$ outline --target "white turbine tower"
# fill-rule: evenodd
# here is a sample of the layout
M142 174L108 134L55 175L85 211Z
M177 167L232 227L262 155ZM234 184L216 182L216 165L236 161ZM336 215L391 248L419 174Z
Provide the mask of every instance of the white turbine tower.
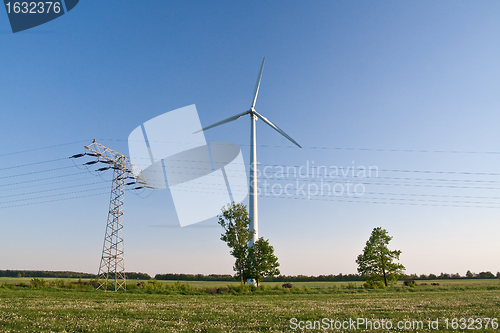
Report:
M274 124L255 110L255 106L260 86L261 79L265 61L265 57L264 56L254 91L252 104L249 110L221 121L206 127L199 131L203 131L229 122L236 120L245 115L249 114L251 122L251 136L250 145L251 149L250 160L249 205L250 230L255 231L252 239L249 244L251 246L258 240L258 216L257 193L257 165L256 142L256 121L258 117L260 119L265 123L296 145L300 148L302 147L287 134Z

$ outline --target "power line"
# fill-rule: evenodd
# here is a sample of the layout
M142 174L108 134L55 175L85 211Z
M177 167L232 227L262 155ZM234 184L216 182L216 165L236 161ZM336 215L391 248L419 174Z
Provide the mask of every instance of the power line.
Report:
M343 177L333 178L329 177L322 178L314 175L314 171L305 177L269 177L258 180L279 182L289 181L305 183L346 184L346 182L360 180L359 184L381 186L418 187L489 190L500 190L500 187L493 187L500 182L496 180L405 177ZM486 196L423 194L379 192L367 192L365 197L354 199L355 203L361 200L377 200L365 203L387 203L382 201L400 202L405 200L406 204L439 203L463 204L458 206L445 205L449 207L471 207L494 208L499 207L485 207L476 205L491 205L497 203L484 200L499 200L500 197ZM413 150L325 147L304 147L310 149L322 149L368 151L391 152L440 153L465 154L500 154L500 152L494 152L427 150ZM80 179L71 179L60 181L14 188L8 187L23 184L31 184L66 177L71 177L87 173L88 172L81 172L12 183L0 185L0 191L24 189L36 186L50 186L54 184L78 181ZM380 172L411 173L449 175L482 176L500 176L500 173L452 171L415 170L399 169L376 169ZM0 202L0 205L25 201L39 200L50 197L65 196L77 193L100 190L104 188L100 188L75 192L61 193L45 196ZM56 191L102 183L102 182L87 184L81 184L29 192L0 197L4 198ZM0 179L5 179L57 171L71 168L75 166L68 166L0 177ZM61 158L24 164L2 168L1 170L9 170L55 162L68 159ZM74 142L9 153L0 155L5 156L36 151L80 143L84 140ZM432 200L418 199L422 197L431 198L484 199L483 201ZM265 167L301 168L307 166L292 166L272 164L260 164L259 170ZM193 167L180 167L180 171L176 173L200 175L189 171L204 169ZM278 146L260 145L260 147L267 147L284 148L293 146ZM200 190L214 190L209 187L202 188L195 187ZM59 200L46 201L30 203L34 204L57 201ZM245 170L242 174L235 177L247 177ZM373 197L374 196L393 196L393 198ZM477 204L474 206L464 206L464 204ZM187 162L197 162L192 160L181 160ZM191 191L193 192L210 193L202 191ZM346 170L354 167L349 165ZM315 165L316 170L321 166ZM468 186L461 186L464 182ZM473 184L484 186L470 186ZM23 206L28 204L21 204L16 206ZM86 168L90 174L90 168ZM59 199L68 200L72 198ZM271 174L276 173L270 170Z
M378 148L366 148L344 147L311 146L302 146L302 149L332 150L360 151L388 152L420 153L436 153L459 154L483 154L500 155L500 151L472 151L450 150L442 150L420 149L400 149ZM258 147L269 148L296 148L295 146L289 145L257 145ZM180 144L192 144L189 142L160 141L154 141L149 140L150 143ZM97 139L100 141L121 141L132 142L124 139ZM243 147L249 147L249 144L243 144L239 143L238 146ZM218 142L218 144L224 144L219 142Z
M478 199L489 199L496 200L500 199L500 197L476 196L443 195L429 194L420 194L398 193L376 192L368 192L365 194L374 195L406 196L415 197L426 197L449 198L455 198ZM478 201L474 202L466 201L454 201L432 200L411 199L393 198L381 198L365 197L361 197L354 200L351 199L352 202L357 202L365 198L372 200L389 200L393 201L396 200L403 201L443 203L461 203L460 207L471 207L469 206L462 205L468 203L481 204L495 204L492 202L486 202ZM83 191L64 193L48 196L44 196L26 199L18 200L13 200L6 202L1 202L0 205L3 205L9 203L13 203L23 201L37 200L49 197L61 196L89 191L93 191L102 189L106 188L97 188L99 189L94 189ZM212 187L205 187L194 186L190 187L198 189L194 191L185 190L181 190L183 191L205 193L216 193L218 192L213 192L214 188ZM287 196L282 197L271 195L263 197L276 197L289 199L293 199L293 197ZM49 189L51 190L39 191L25 194L30 194L42 192L47 192L53 190L59 190L57 189ZM328 201L345 201L344 199L340 199L336 197ZM292 192L296 192L298 188L293 188L289 190ZM72 186L71 187L91 185L89 184L84 184L80 185ZM388 184L391 185L398 185L400 186L405 184ZM370 203L385 203L383 202L375 202L371 201ZM185 188L189 186L181 186ZM463 187L466 188L472 188L470 187ZM498 188L491 188L494 189L500 189ZM316 199L319 200L325 200L323 199ZM103 183L101 182L97 183L94 184ZM386 183L381 185L387 185ZM478 189L484 189L483 187Z
M413 173L426 173L447 174L457 174L470 175L491 176L500 176L500 173L496 173L476 172L468 172L448 171L439 171L421 170L423 171L417 170L407 170L387 169L382 169L378 171L385 172L392 172Z
M42 173L54 171L61 170L65 169L74 168L74 166L65 166L67 167L62 167L50 169L40 171L36 171L22 174L8 176L0 177L0 179L12 178L17 177L29 175Z
M66 183L90 179L94 179L95 177L89 178L91 177L86 177L84 178L79 178L66 180L62 181L46 183L42 184L38 184L11 188L7 187L7 188L0 189L0 192L5 191L12 191L21 189L38 187L43 186L48 186L56 184ZM103 180L103 182L108 182L107 180ZM8 184L6 185L0 185L1 186L7 186ZM43 180L38 180L41 181Z
M374 179L397 180L423 181L442 182L461 182L484 183L499 183L500 181L496 181L469 179L422 178L396 177L385 177L387 176L379 177L359 177L357 176L351 177L351 171L346 172L346 176L333 176L325 175L325 178L342 179ZM500 175L499 173L482 173L460 172L434 171L404 170L398 170L392 169L388 170L382 169L381 172L403 172L426 173L449 174L479 175L492 176L496 176ZM316 178L328 183L331 180L324 180L319 172L304 174L299 173L299 177L292 177L288 176L278 177L279 176L263 178L266 179L282 180L293 179L306 179L314 182ZM15 175L0 177L0 179L10 178L34 174L55 171L70 168L73 166L68 166L66 167L56 168ZM39 162L6 168L0 170L11 169L13 168L44 163L61 160L63 159L54 160ZM173 167L176 168L194 170L206 169L207 168ZM198 173L190 173L181 171L171 173L184 174L189 174L198 175ZM245 174L237 177L246 177L246 171L235 171L236 172L240 172ZM272 166L277 166L281 167L281 165L269 165ZM287 166L290 167L301 167L299 166ZM268 172L272 174L274 172ZM288 170L286 173L289 174Z
M361 203L380 204L396 204L405 205L424 206L447 207L478 208L500 208L500 202L465 201L435 200L412 199L396 198L363 197L352 197L348 200L343 197L330 197L324 198L324 196L312 195L308 196L304 195L299 197L295 196L283 196L271 195L267 196L260 194L259 197L270 198L318 201L341 202ZM179 190L177 191L213 194L226 194L226 192L206 191L199 191ZM496 206L485 206L490 204ZM402 202L396 202L398 201L404 201Z
M266 196L261 194L260 197L268 198L281 199L320 201L357 203L380 204L392 204L405 205L422 206L445 207L476 208L500 208L500 202L466 201L434 200L413 199L395 198L365 197L328 197L311 195L310 197L305 196L282 196L270 195ZM5 206L0 206L0 209L40 204L87 197L109 194L109 192L102 193L52 200ZM0 204L12 203L65 195L86 192L86 191L79 191L48 196L43 196L35 198L2 202ZM199 191L181 190L179 191L212 194L222 194L222 192L206 191ZM391 195L414 195L412 194L400 194L390 193L370 192L370 194ZM470 198L500 199L499 197L471 197ZM469 198L469 196L449 196L452 197L460 197ZM107 188L100 188L87 191L93 191ZM485 206L487 205L499 205L497 206ZM432 195L421 195L424 196L434 196ZM436 196L439 197L447 197L445 196Z
M364 194L377 195L406 196L421 197L455 198L480 199L491 199L495 200L500 199L500 197L490 196L474 196L466 195L467 196L454 195L421 194L401 193L372 192L367 192ZM493 189L500 190L500 188L478 187L472 187L468 186L464 187L454 186L449 186L410 184L394 183L396 184L388 183L373 183L365 182L363 183L356 183L359 184L369 185L398 186L409 186L442 187L454 188L479 189ZM182 188L188 188L197 189L197 191L191 191L189 192L211 193L215 192L209 192L217 188L209 185L219 185L212 183L196 183L190 182L191 185L198 184L205 187L195 186L177 185L177 189ZM101 184L110 181L103 181L90 184L83 184L71 186L25 193L7 196L3 197L9 197L54 191L58 190L83 186L87 186L95 184ZM289 189L292 193L300 190L295 187ZM233 185L232 188L236 186L246 188L246 185ZM24 199L27 200L33 200L45 197L35 197L37 198ZM67 193L62 193L58 196L69 194ZM13 200L9 202L16 202L20 200ZM339 184L346 184L344 183L336 183ZM356 184L352 183L353 187Z
M76 144L89 141L91 140L82 140L78 141L66 143L56 145L48 146L37 148L19 151L15 152L0 154L0 156L6 156L18 154L31 152L48 149L64 146Z
M23 181L14 183L6 184L0 184L0 187L10 186L13 185L17 185L21 184L37 182L47 180L60 178L67 177L76 176L74 175L88 174L88 172L81 172L77 173L69 174L64 175L49 177L38 179L31 180L27 181Z
M57 194L44 196L37 197L31 198L14 200L8 201L0 202L0 205L17 202L24 201L34 200L47 198L50 197L54 197L66 195L70 194L74 194L78 193L95 191L97 190L108 189L108 187L101 187L103 188L92 189L79 191L64 193Z
M94 182L96 183L82 184L76 185L63 187L50 189L37 191L23 193L17 194L13 194L5 196L0 196L0 198L6 198L11 197L28 195L33 194L43 193L60 190L73 188L80 187L88 186L97 184L101 184L104 182Z
M60 159L55 159L51 160L38 162L26 164L14 166L3 168L0 169L1 170L5 170L18 168L23 167L36 165L53 162L63 160L67 160L67 158L58 158Z
M292 173L298 174L303 178L309 178L319 177L318 173L321 173L328 177L333 178L329 175L335 171L328 172L327 168L336 168L338 169L334 172L340 175L335 177L340 177L345 174L345 179L349 174L358 173L364 170L354 169L352 165L346 168L334 166L313 165L308 167L313 172L304 174L296 170ZM443 171L421 170L393 169L377 169L374 171L377 172L416 173L434 174L472 175L485 176L500 176L500 173L475 172L457 171ZM306 167L305 165L289 165L269 164L259 163L259 172L274 173L284 173L289 174L291 168L298 169ZM172 169L206 170L207 167L174 166L173 166L168 169ZM187 159L173 160L169 159L169 161L176 162L193 162L204 163L211 166L210 161L200 160L185 160ZM282 171L277 170L262 170L268 167L283 168ZM233 162L232 165L241 165L248 166L248 163L237 163ZM364 172L370 173L373 171L365 169ZM360 177L354 176L354 178L367 178L365 177ZM235 171L232 172L247 172L245 171ZM321 172L324 168L327 172ZM160 171L151 171L155 173ZM381 177L372 177L376 179ZM283 171L285 169L288 171ZM183 174L183 172L178 172Z
M57 199L44 201L29 203L0 207L0 209L11 208L15 207L28 206L40 204L47 203L62 201L76 199L88 197L91 197L103 195L109 195L109 192L105 192L101 193L93 194L90 195L86 195L74 197Z
M405 193L378 192L377 192L366 192L363 194L378 195L407 196L416 197L422 196L423 197L453 198L478 199L483 199L500 200L500 196L482 196L460 195L431 194ZM196 184L201 185L208 185L207 187L194 186L190 186L182 184L176 185L176 191L180 188L184 189L187 188L194 189L211 190L215 190L220 189L220 184L212 183L194 183L190 182L190 185ZM231 185L232 192L239 192L241 193L246 192L247 185ZM297 192L302 191L301 188L293 187L286 189L292 192ZM215 192L199 191L202 193L217 193ZM310 189L305 188L303 189L309 191ZM234 190L235 187L238 187L239 189ZM262 191L262 187L258 188L263 192ZM213 188L209 185L214 185ZM317 189L319 192L320 188ZM193 190L192 192L197 192ZM263 190L267 190L266 188ZM322 193L325 191L321 191Z
M399 177L376 176L376 177L341 176L329 177L331 176L321 177L316 174L303 174L298 176L285 176L281 177L277 176L260 178L259 181L266 180L284 181L289 180L298 180L310 182L322 182L326 183L337 182L341 180L347 181L352 180L357 180L361 181L369 179L378 180L382 180L413 181L422 183L423 182L442 182L457 183L461 182L468 183L476 183L495 184L500 183L500 181L492 180L462 179L431 178L421 178ZM173 167L183 170L176 172L171 170L168 174L176 174L200 176L200 172L187 172L181 171L186 169L195 170L206 170L206 168ZM233 175L230 177L247 178L245 170L241 171L234 170L231 172L237 172L241 175ZM163 174L163 170L160 171L153 170L149 172Z

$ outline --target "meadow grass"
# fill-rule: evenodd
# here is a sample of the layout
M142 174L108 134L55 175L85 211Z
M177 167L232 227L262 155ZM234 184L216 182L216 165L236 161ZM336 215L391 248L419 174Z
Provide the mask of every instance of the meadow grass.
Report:
M497 280L476 280L476 285L469 281L466 289L456 285L438 286L420 286L413 288L398 286L383 290L366 290L352 285L341 288L326 284L321 288L311 286L298 292L271 290L260 292L225 293L212 295L205 293L183 295L177 294L149 293L134 291L114 293L110 292L57 289L0 288L0 332L200 332L292 332L290 320L296 318L305 322L329 318L341 321L359 318L383 319L390 320L395 326L398 321L423 321L424 329L403 329L398 332L463 332L464 330L445 329L444 318L470 318L500 318L500 292ZM439 320L439 330L428 330L428 319ZM327 331L346 332L370 331L340 329ZM490 328L475 331L482 332L498 332ZM322 330L308 330L308 332L325 332ZM223 281L219 285L228 285Z
M437 283L441 286L500 286L500 279L440 279L438 280L415 280L418 286L423 283L430 285L433 283ZM238 281L185 281L163 280L158 280L158 282L168 285L177 283L186 284L198 288L206 288L230 286L236 286L241 283ZM361 287L364 283L364 281L336 281L334 282L292 282L293 286L299 287L318 288L331 288L335 286L341 288L353 284L357 287ZM26 277L0 277L0 284L5 283L24 283L29 284L32 278ZM80 279L77 278L42 278L48 282L59 280L63 280L67 283L69 281L76 282ZM127 285L143 282L147 282L147 280L131 279L127 279ZM261 282L262 285L269 286L281 285L285 282ZM403 286L403 281L398 281L397 286ZM88 282L91 280L85 278L80 281Z

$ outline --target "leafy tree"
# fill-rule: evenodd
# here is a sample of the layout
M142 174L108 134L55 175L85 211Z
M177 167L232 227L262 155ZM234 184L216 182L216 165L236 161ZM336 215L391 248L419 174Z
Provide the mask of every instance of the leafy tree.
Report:
M477 278L482 279L488 279L495 278L495 275L489 271L485 272L480 272L477 276Z
M469 269L466 273L466 278L474 278L474 275Z
M391 283L396 282L400 275L402 275L405 268L402 264L394 262L394 260L398 260L402 251L398 250L390 251L387 246L392 238L385 229L378 227L373 229L371 235L364 248L363 253L358 256L356 262L358 265L358 271L363 279L367 280L367 282L376 284L382 281L386 287Z
M247 260L247 264L248 278L254 279L259 287L259 282L266 277L275 276L280 274L279 268L278 258L274 254L274 248L269 244L269 240L266 240L262 237L257 240L253 246L249 248L249 260Z
M231 249L230 254L236 258L233 269L236 273L236 277L240 278L241 283L244 284L249 275L248 268L248 263L249 249L248 242L252 239L254 232L249 230L250 219L245 205L233 202L226 207L222 207L222 213L218 217L219 221L218 222L225 230L220 239L225 242Z

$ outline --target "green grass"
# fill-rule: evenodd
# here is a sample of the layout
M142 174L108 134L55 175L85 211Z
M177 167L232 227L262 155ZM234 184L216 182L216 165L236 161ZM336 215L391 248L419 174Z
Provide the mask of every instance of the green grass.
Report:
M439 283L440 287L445 286L500 286L500 279L446 279L444 280L415 280L417 284L426 283L427 285L431 285L431 283ZM196 288L221 287L231 285L235 286L239 285L239 281L183 281L159 280L157 281L165 284L173 284L178 283L187 284ZM330 288L334 286L341 288L350 284L354 284L359 287L363 286L364 281L342 281L340 282L292 282L293 286L299 287L318 288ZM22 277L20 278L0 277L0 283L29 283L32 278ZM65 279L57 278L42 278L48 282L58 280L77 282L78 278ZM262 285L271 286L280 285L285 282L262 282ZM132 284L147 281L145 280L128 279L126 284ZM404 283L400 281L396 284L401 287ZM82 279L82 281L90 281L90 279Z
M295 282L291 285L298 287L302 287L306 286L309 288L329 288L335 286L339 287L346 286L350 283L354 283L358 286L362 286L364 282L360 281L353 282ZM218 287L230 285L236 286L240 284L240 282L234 281L228 282L230 281L177 281L182 284L187 284L191 286L200 288L213 287ZM261 284L265 286L270 286L281 285L285 282L262 282ZM178 282L176 281L159 281L166 284L173 284ZM130 281L134 282L135 280ZM129 283L129 281L126 282Z
M384 290L370 290L341 288L339 283L309 283L310 293L278 292L274 294L259 293L207 294L190 295L145 293L135 291L114 293L59 289L0 288L0 332L145 332L290 332L290 318L304 321L330 318L341 321L358 318L389 319L395 324L401 320L422 320L426 326L428 319L440 321L440 332L458 332L463 330L444 329L443 318L476 318L481 317L500 318L500 291L498 280L461 280L459 286L452 280L447 286L440 281L439 287L423 286L412 288L398 286ZM406 332L437 332L426 328L422 330L402 330ZM363 330L327 330L331 332L359 332ZM213 282L209 285L189 284L202 288L218 285ZM495 332L499 330L483 330L477 332ZM308 332L326 332L322 330L308 330ZM223 281L219 285L228 285Z
M237 281L184 281L162 280L157 281L166 285L170 285L178 283L186 284L195 288L215 288L229 286L237 286L241 283ZM350 284L354 284L359 287L363 286L363 281L347 282L341 281L343 282L294 282L292 283L294 287L323 288L330 288L334 286L341 288ZM5 283L16 284L22 283L29 284L32 278L20 278L0 277L0 284ZM63 280L66 284L69 281L76 282L80 279L76 278L67 279L69 278L60 279L62 278L44 278L42 279L48 282L59 280ZM262 282L261 284L265 286L272 286L281 285L285 282ZM146 282L146 280L127 279L127 285L136 284L142 282ZM81 279L81 281L87 282L91 279ZM398 283L402 285L402 282Z

